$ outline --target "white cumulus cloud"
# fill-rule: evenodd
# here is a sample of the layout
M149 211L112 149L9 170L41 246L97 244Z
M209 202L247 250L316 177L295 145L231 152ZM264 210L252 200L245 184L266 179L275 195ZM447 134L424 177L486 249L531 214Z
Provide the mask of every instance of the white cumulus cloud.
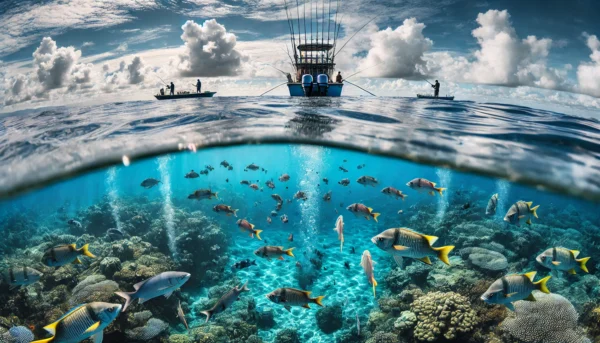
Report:
M179 57L177 68L181 76L191 77L198 76L233 76L239 74L244 58L242 54L236 49L237 40L235 35L227 32L226 28L214 19L206 21L200 25L191 20L186 22L182 27L183 31L181 38L185 44L185 51Z
M600 97L600 41L596 35L589 35L584 33L587 45L592 52L590 55L591 62L582 63L578 66L577 71L578 88L582 92L596 97Z

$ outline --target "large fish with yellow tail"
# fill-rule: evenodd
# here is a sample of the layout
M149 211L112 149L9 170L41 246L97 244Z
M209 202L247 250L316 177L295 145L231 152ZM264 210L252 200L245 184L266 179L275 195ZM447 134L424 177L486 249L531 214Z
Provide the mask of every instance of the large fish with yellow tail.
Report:
M536 301L536 300L532 293L535 289L548 294L550 293L546 285L551 276L548 276L534 283L534 279L537 272L528 272L530 273L512 275L508 275L501 278L492 283L488 289L481 297L483 301L489 304L502 304L512 311L515 311L513 302L521 300L532 301Z
M418 233L406 228L391 228L370 239L378 248L391 254L398 266L402 267L402 258L404 257L417 259L425 264L432 265L430 257L436 257L446 264L450 266L448 255L454 248L454 246L433 247L433 245L438 239L438 237L425 235Z
M103 330L118 316L121 311L122 306L119 304L113 304L101 302L94 302L86 304L80 305L72 309L55 322L44 327L45 330L52 335L52 337L35 341L31 343L77 343L92 337L93 343L101 343L103 340Z
M319 296L315 298L310 297L311 292L292 288L279 288L274 291L266 295L267 299L274 303L282 305L287 310L291 312L291 307L302 307L308 309L310 309L309 303L313 303L319 306L324 307L322 303L323 296Z
M58 267L66 265L70 263L77 264L81 264L81 261L79 260L79 256L86 256L92 258L96 258L88 249L90 244L85 244L82 248L77 249L75 244L71 244L69 245L60 245L46 250L42 258L42 263L47 266L54 267Z
M440 196L442 196L443 192L446 188L437 187L436 183L435 183L423 178L416 178L405 184L412 189L420 193L427 193L431 195L431 196L435 196L435 193L439 193Z
M540 206L538 205L532 208L533 202L517 201L509 209L504 218L504 221L517 226L520 226L521 219L527 218L526 224L531 225L531 216L538 218L537 210Z
M560 247L553 247L543 252L536 257L536 261L545 267L551 269L553 273L557 276L559 271L567 272L570 274L575 275L578 270L589 273L586 265L590 258L591 257L586 257L578 259L580 252L576 250L571 250Z

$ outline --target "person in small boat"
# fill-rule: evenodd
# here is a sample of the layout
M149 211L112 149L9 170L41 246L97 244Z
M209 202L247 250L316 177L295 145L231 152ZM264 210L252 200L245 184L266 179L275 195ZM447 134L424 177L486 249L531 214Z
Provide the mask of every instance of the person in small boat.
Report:
M338 72L337 76L336 77L336 83L342 83L343 79L341 73L342 72Z
M162 96L166 95L165 94L164 88L161 88L160 91L160 95Z
M440 83L436 80L434 85L431 86L434 88L434 96L437 97L439 96Z
M171 96L175 95L175 86L173 82L171 82L169 87L168 85L167 88L168 89L170 89L170 95L173 95Z
M198 78L197 81L196 85L197 93L201 93L201 82Z

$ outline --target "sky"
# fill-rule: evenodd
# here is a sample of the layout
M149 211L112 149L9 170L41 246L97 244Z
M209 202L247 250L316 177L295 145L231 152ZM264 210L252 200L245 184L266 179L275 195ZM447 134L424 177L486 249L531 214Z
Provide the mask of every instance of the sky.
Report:
M298 30L304 40L304 18L332 42L337 35L336 69L348 76L357 73L348 80L380 96L413 96L417 93L431 93L431 86L423 80L441 80L441 94L453 94L459 99L521 104L576 113L600 110L600 22L595 18L600 11L600 2L592 0L510 0L500 1L448 0L370 0L116 0L106 1L84 0L1 0L0 8L0 112L40 107L75 104L92 104L131 100L150 100L164 82L175 82L178 90L191 90L196 79L202 79L204 90L218 91L218 96L259 95L285 81L283 72L293 72L289 54L293 55L290 26L298 45ZM344 95L363 96L368 94L348 84L344 88ZM278 87L269 95L287 95L287 87Z

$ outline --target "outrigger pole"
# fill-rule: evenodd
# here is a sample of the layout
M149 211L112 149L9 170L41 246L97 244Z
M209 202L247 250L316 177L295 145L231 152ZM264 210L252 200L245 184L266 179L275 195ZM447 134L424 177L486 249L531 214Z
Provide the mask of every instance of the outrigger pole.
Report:
M258 96L262 96L281 86L284 85L288 84L287 83L287 80L286 82L278 85L272 88L265 92Z
M346 80L343 81L354 86L376 97L376 95L361 87Z
M365 27L380 15L376 15L366 23L349 38L339 50L340 51L335 52L334 50L334 57L338 55L349 42Z

